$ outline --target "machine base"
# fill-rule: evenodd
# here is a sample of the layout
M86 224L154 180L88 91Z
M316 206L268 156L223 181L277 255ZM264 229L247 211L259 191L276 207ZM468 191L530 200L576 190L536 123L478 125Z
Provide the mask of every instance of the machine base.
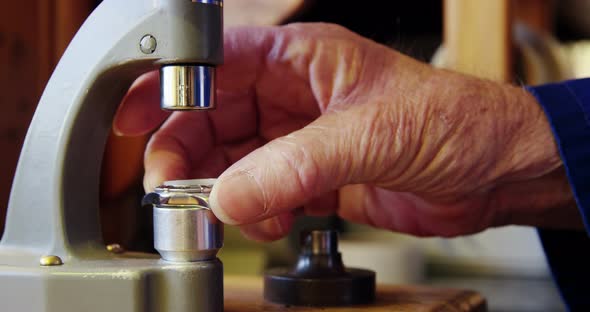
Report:
M223 265L218 259L207 261L188 263L171 263L143 254L127 253L114 259L96 260L79 260L67 261L62 265L44 267L34 263L29 263L22 266L6 265L0 256L0 299L3 311L56 312L101 312L105 311L122 312L138 312L149 311L158 312L173 311L178 312L223 311Z

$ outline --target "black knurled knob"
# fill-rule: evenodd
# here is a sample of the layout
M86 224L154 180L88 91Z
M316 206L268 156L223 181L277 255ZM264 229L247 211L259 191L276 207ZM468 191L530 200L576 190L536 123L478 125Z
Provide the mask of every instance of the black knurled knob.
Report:
M292 268L275 268L266 272L264 280L264 298L271 302L287 305L304 306L342 306L372 303L375 299L375 275L373 271L361 269L345 268L342 261L341 255L338 251L338 235L336 231L313 230L302 233L301 240L301 251L296 265Z

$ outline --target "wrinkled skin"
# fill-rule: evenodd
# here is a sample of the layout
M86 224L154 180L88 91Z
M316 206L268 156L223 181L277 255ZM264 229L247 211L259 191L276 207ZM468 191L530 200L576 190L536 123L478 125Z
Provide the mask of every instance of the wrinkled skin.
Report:
M477 232L493 226L512 224L576 228L580 222L549 126L540 107L525 90L433 68L337 26L322 24L296 24L282 27L231 29L225 35L225 64L218 69L218 109L212 112L167 114L159 110L157 74L151 72L136 82L123 102L115 121L115 129L119 134L134 135L151 131L165 121L152 137L146 152L144 187L149 191L164 180L220 176L210 198L213 211L223 222L240 225L245 236L259 240L275 240L287 234L296 214L323 215L336 214L351 221L421 236L453 236Z

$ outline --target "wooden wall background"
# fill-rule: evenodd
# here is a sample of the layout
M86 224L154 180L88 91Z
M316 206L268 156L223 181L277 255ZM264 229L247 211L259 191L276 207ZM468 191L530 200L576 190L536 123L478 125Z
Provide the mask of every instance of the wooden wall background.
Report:
M56 63L78 28L95 5L96 0L33 0L29 1L4 1L0 15L0 177L0 231L3 226L12 179L22 143L39 98L46 83Z

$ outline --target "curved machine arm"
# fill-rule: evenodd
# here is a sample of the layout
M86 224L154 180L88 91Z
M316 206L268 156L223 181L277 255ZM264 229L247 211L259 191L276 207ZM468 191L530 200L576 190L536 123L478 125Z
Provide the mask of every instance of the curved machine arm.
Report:
M103 252L98 215L100 166L106 140L116 108L130 85L140 74L159 67L184 73L162 79L163 94L177 95L165 103L168 109L186 109L187 103L182 97L206 103L195 103L206 108L214 104L214 66L222 63L223 51L222 0L105 0L86 21L71 43L54 72L42 96L25 141L15 176L11 193L5 233L0 245L1 264L10 264L11 257L22 252L37 255L50 254L59 256L63 259L92 258Z

